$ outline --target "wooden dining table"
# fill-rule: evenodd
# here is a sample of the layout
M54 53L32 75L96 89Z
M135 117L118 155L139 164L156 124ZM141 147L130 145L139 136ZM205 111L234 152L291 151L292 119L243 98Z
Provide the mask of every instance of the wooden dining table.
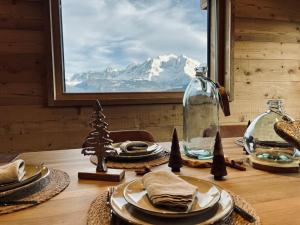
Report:
M61 193L48 201L30 208L16 212L0 216L0 225L54 225L59 224L82 225L86 224L87 218L87 213L91 202L102 192L106 190L110 186L121 184L116 182L97 181L87 180L78 180L78 172L89 170L96 167L88 160L90 158L82 156L79 149L72 149L68 150L64 150L32 152L21 154L20 158L24 159L27 163L38 163L43 162L48 167L62 170L68 173L71 179L69 187ZM263 225L295 225L300 224L300 173L280 174L276 174L254 169L247 165L247 171L241 171L231 168L227 168L228 175L224 181L214 181L209 168L192 168L185 166L181 168L181 175L191 176L211 181L241 196L253 205L261 219ZM235 144L233 138L223 139L223 146L225 154L232 159L238 159L246 157L241 147ZM126 170L125 178L121 183L127 182L137 178L134 170ZM162 170L170 170L166 164L152 168L153 171ZM160 143L168 149L171 143Z

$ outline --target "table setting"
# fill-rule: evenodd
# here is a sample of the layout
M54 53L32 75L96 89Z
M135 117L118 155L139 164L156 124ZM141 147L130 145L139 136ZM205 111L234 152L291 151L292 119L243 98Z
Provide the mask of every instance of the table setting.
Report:
M87 224L91 225L102 224L140 224L144 225L153 224L161 225L180 224L260 224L260 220L252 206L239 196L234 194L211 182L193 177L177 175L168 171L157 171L148 173L141 178L110 188L98 196L91 204L88 214L88 220Z
M0 215L10 213L31 207L37 205L50 199L64 190L70 184L70 179L68 174L60 170L49 168L42 163L36 164L26 163L23 159L17 158L10 162L2 162L0 166Z
M96 101L90 123L92 129L85 139L81 150L81 154L89 156L89 160L96 166L90 165L76 170L79 184L94 184L85 180L96 180L100 186L107 186L94 196L87 213L87 225L101 225L134 224L147 225L151 224L162 225L192 224L197 225L219 224L240 225L261 224L260 219L252 205L229 188L224 188L221 182L228 180L227 166L241 172L247 170L242 161L231 158L224 153L220 131L213 126L207 128L203 127L199 137L188 138L181 143L174 127L171 146L156 142L150 132L137 130L133 131L124 130L116 131L108 131L102 107L99 101ZM10 213L37 205L50 199L64 190L70 184L70 178L67 173L60 170L50 168L41 163L32 164L18 157L0 166L0 215ZM191 167L210 168L211 179L180 172L182 167ZM198 140L208 140L210 145L200 145L201 149L197 149ZM132 173L131 169L137 169L135 176L128 179L125 175L125 168L128 174ZM169 168L162 170L154 167L167 163ZM120 182L120 184L107 184L101 182ZM185 163L186 158L193 164ZM82 163L83 159L79 157L78 162Z
M108 124L105 119L106 118L103 112L103 109L99 100L96 100L94 104L94 110L91 116L90 123L91 130L86 137L83 144L81 153L85 156L90 156L90 160L96 167L96 171L78 171L78 179L85 179L100 180L120 182L125 176L125 169L142 169L149 168L169 162L169 152L157 143L154 140L153 136L147 131L138 130L130 131L126 130L114 132L108 131Z
M155 142L143 141L134 141L126 140L128 141L113 143L112 147L116 150L117 154L113 155L107 157L107 165L109 168L124 169L141 169L147 167L152 167L160 165L168 162L169 158L169 153L166 149ZM124 151L120 146L125 144L123 143L130 143L136 145L142 144L145 146L147 146L145 151L141 149L133 151ZM96 156L91 156L90 161L96 165L98 161Z
M251 205L234 194L209 181L189 176L184 176L180 174L183 162L178 137L176 128L173 132L171 150L167 151L159 144L152 140L138 139L134 136L128 138L128 131L120 131L120 136L126 136L126 139L110 139L110 132L106 129L109 124L104 121L105 117L100 103L97 99L90 124L93 129L88 135L83 145L82 154L91 156L91 161L97 165L96 171L91 173L78 173L79 179L91 179L115 181L122 181L123 177L117 180L113 178L109 164L109 160L128 167L119 167L128 169L130 164L136 167L140 162L146 170L140 173L141 177L110 188L105 192L101 193L92 203L89 210L87 223L91 225L118 224L140 224L144 225L155 224L159 225L182 224L260 224L260 220ZM205 160L211 164L211 173L215 180L222 181L227 174L226 165L220 133L211 129L206 129L205 135L210 141L209 149L201 151L190 149L184 152L201 152L201 157L197 155L198 160ZM147 163L160 158L166 151L168 156L167 161L171 171L157 171L153 172ZM185 150L189 146L185 142Z

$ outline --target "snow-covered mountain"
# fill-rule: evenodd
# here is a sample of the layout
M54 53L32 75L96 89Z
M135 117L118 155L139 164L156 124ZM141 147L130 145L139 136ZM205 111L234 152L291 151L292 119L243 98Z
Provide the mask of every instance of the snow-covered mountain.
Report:
M66 86L67 92L115 92L156 91L168 91L181 90L185 89L191 78L195 76L195 69L200 63L197 61L182 55L179 56L170 54L168 55L163 55L148 59L142 63L138 64L130 64L124 69L120 69L109 67L104 70L99 72L91 71L83 73L74 74L70 79L66 81Z

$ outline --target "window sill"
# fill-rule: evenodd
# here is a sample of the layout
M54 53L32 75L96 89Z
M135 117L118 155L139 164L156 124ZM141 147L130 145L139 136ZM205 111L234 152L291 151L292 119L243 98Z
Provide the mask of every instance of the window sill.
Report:
M183 92L174 92L170 93L166 92L142 92L144 93L138 92L140 93L63 93L54 97L50 95L48 101L48 106L83 106L92 105L97 98L100 101L102 105L139 105L162 104L182 104Z

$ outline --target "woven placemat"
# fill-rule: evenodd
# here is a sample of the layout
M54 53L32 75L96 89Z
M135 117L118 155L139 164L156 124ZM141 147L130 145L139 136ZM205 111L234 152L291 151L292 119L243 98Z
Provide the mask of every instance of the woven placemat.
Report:
M141 169L147 167L153 167L161 165L167 163L169 160L169 154L170 153L166 152L163 154L158 158L146 161L127 162L123 162L107 161L107 167L117 169ZM93 164L97 165L97 161L98 161L96 156L92 156L91 155L90 160Z
M0 199L4 201L7 200L16 200L37 201L37 204L27 204L8 206L0 206L0 215L10 213L31 207L46 201L52 198L61 192L69 185L70 181L69 175L61 170L51 169L49 176L43 179L32 187L31 185L28 189L21 192L13 195L13 198L7 197Z
M108 194L107 191L103 191L91 204L88 212L87 221L87 225L110 225L110 218L109 216L110 210L106 203ZM260 219L255 210L251 205L251 204L239 196L231 192L229 192L232 196L234 199L236 205L242 208L252 215L257 219L254 223L250 223L242 218L242 217L234 212L232 214L229 222L226 222L225 224L229 225L261 225ZM121 225L125 225L129 223L119 220L115 224ZM224 225L224 224L225 223L215 223L217 225Z

